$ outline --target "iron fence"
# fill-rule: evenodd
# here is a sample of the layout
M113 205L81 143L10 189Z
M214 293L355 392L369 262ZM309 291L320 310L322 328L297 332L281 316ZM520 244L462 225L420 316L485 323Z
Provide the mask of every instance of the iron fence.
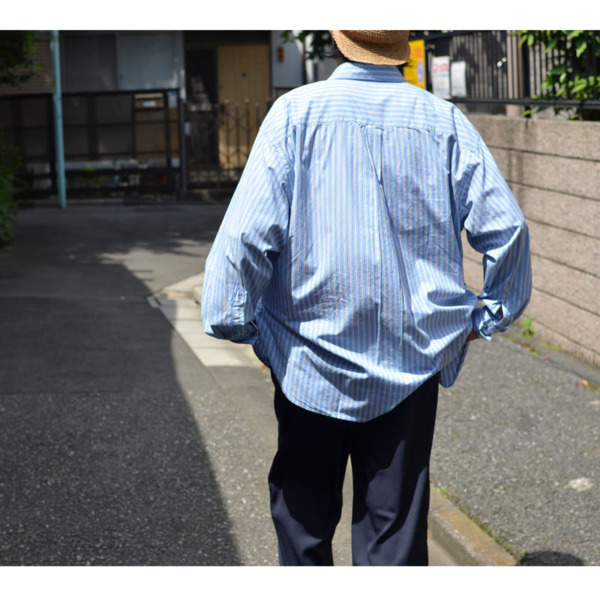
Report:
M571 34L558 32L549 33L544 31L530 32L529 43L522 43L522 32L495 30L473 31L468 30L431 35L425 37L427 56L449 56L451 62L465 62L467 97L450 97L452 101L487 108L493 112L503 111L505 106L511 104L537 108L551 107L579 111L600 111L600 77L598 71L598 60L600 56L600 31L584 31Z
M209 188L232 188L239 180L259 128L273 101L269 99L262 104L246 102L239 104L228 102L218 104L186 105L181 101L177 90L142 90L144 91L65 94L63 98L63 120L67 192L70 197L121 195L131 193L160 193L177 194L189 190ZM57 193L57 184L54 136L53 101L49 94L0 97L0 125L7 142L17 147L23 164L18 176L21 183L20 198L47 197Z
M251 103L247 101L241 104L228 102L218 104L188 105L187 110L186 133L187 189L229 187L238 181L245 165L259 128L273 101L269 99L262 103Z
M143 91L78 93L64 94L62 102L66 181L69 196L106 195L127 191L146 192L174 192L180 184L181 158L180 145L181 105L177 90L141 90ZM47 197L57 192L56 161L52 94L30 95L0 97L0 126L7 141L17 148L21 158L21 168L17 175L21 184L20 198Z
M63 95L63 111L67 191L69 196L125 194L131 192L156 192L177 193L200 188L232 188L239 180L258 130L273 100L258 103L184 104L175 89L72 93ZM570 108L578 114L588 111L600 118L598 59L600 48L600 32L578 32L577 36L555 35L551 38L543 32L534 32L534 45L520 44L519 32L491 31L457 31L425 36L427 57L448 56L451 63L465 63L466 97L451 96L451 101L468 105L470 109L504 112L507 106ZM0 97L0 126L7 141L17 147L22 157L21 180L24 184L20 197L46 197L57 192L55 161L53 105L51 94Z

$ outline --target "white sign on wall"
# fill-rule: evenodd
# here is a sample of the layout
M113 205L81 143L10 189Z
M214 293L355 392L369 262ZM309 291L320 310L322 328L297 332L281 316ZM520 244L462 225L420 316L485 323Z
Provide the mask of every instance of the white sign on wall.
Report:
M432 78L432 89L434 94L443 98L450 98L450 60L449 56L441 56L437 57L433 57L431 66Z
M452 97L467 97L466 74L466 62L452 62L451 67L451 91Z

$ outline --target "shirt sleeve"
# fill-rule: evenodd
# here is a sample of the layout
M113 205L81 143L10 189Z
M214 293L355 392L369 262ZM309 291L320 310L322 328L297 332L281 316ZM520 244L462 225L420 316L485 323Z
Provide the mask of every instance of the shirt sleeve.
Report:
M483 291L478 297L480 304L472 314L473 328L482 337L489 339L493 333L506 330L522 313L530 299L532 283L529 232L524 216L489 150L481 140L478 149L470 154L462 192L464 211L464 225L470 245L483 255Z
M282 150L275 145L263 126L258 133L243 173L213 244L206 262L201 305L204 331L209 335L234 342L253 344L257 337L257 329L254 322L257 305L271 277L274 261L286 242L289 216L289 169Z

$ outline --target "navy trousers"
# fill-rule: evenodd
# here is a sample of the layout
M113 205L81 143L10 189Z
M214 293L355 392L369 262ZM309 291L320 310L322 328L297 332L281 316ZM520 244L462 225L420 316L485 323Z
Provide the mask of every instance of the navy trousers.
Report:
M271 511L278 539L280 565L292 566L333 565L331 542L342 511L342 489L348 458L351 462L353 479L352 534L352 556L354 565L407 566L428 565L427 518L429 503L429 465L436 414L439 376L435 375L393 410L369 422L357 423L331 418L302 409L287 400L275 378L275 409L278 421L278 449L269 474Z

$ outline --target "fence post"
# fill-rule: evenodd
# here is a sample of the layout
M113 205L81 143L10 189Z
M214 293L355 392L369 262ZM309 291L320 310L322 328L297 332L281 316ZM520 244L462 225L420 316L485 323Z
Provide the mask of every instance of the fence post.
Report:
M531 85L530 81L531 75L530 71L529 50L526 44L523 44L520 49L522 72L522 88L521 92L523 98L527 98L531 97ZM527 112L531 109L531 105L525 105L523 109Z
M523 53L519 52L518 41L515 30L510 30L506 32L507 38L506 42L507 50L507 67L508 89L508 99L515 99L522 98L524 85L523 78ZM506 105L506 115L517 117L521 115L523 109L517 105Z
M174 188L173 182L172 163L171 155L170 122L169 91L163 91L163 111L165 122L165 145L167 164L167 183L168 191L172 192Z
M56 165L56 146L54 142L56 138L52 95L48 94L46 98L46 121L48 125L48 131L47 146L51 185L50 192L51 194L58 193L58 189Z
M594 101L598 100L598 88L597 79L598 75L597 70L597 58L596 31L585 31L586 51L586 61L587 71L592 74L590 76L586 71L586 94L589 98L589 88L591 84L591 96Z
M239 103L235 103L235 133L236 149L234 154L236 161L230 166L237 169L241 160L240 131L240 108Z
M185 118L184 104L179 91L178 93L178 107L179 129L179 143L180 165L180 192L186 192L188 187L187 174L187 162L186 141Z

